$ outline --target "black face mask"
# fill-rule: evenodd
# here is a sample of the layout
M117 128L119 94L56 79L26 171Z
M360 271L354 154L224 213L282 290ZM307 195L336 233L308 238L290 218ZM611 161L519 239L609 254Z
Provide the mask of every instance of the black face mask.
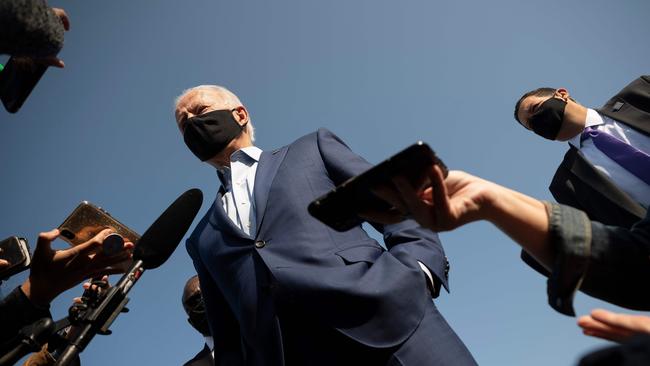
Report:
M529 118L529 123L533 131L537 134L547 139L552 140L556 139L562 125L565 109L568 102L552 97L541 104L537 112Z
M202 161L207 161L219 153L235 138L243 131L246 125L240 126L232 115L232 110L215 110L187 119L184 129L184 140L189 149Z
M194 296L187 301L184 305L186 312L188 315L188 322L198 331L205 336L210 336L210 331L206 313L205 310L205 306L200 294L196 295L198 296Z

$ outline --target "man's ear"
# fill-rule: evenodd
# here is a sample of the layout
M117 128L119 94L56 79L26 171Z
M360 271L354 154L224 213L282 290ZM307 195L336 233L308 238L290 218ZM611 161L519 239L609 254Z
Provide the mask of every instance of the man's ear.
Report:
M563 88L559 88L555 91L554 96L555 97L557 97L565 101L565 102L569 100L570 99L570 95L567 89Z
M233 110L233 115L235 119L240 125L244 125L245 123L249 121L249 116L248 112L245 107L241 106L239 106Z

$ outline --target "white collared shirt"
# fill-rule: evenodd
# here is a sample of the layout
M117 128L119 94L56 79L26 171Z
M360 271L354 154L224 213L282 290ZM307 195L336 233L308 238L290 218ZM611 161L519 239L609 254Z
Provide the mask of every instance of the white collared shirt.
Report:
M580 150L585 157L593 166L606 175L623 191L642 206L647 209L650 204L650 186L606 155L596 147L590 137L581 142L581 133L569 141L569 143ZM649 137L622 123L605 116L600 115L598 112L592 109L588 109L587 114L585 128L590 127L609 134L646 153L650 153L650 137Z
M225 192L222 197L222 202L225 212L235 225L251 237L255 237L256 224L254 195L253 197L255 176L259 160L262 150L254 146L249 146L236 151L230 156L230 167L226 167L219 169L219 177Z

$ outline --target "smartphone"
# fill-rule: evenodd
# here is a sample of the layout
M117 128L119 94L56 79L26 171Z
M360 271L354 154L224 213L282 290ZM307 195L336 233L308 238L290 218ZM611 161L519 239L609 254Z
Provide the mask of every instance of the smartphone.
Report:
M124 241L129 241L136 245L141 236L113 217L107 212L101 208L87 201L82 201L63 222L58 228L60 231L60 237L72 246L81 244L91 239L97 234L106 228L110 228L117 234L122 237ZM124 263L120 263L119 268L127 270L131 261L129 260Z
M375 196L371 191L372 187L383 184L389 184L394 176L404 176L416 190L424 189L431 183L426 172L431 165L438 165L446 178L448 171L446 166L426 143L419 141L363 173L348 180L333 189L329 192L310 203L308 210L311 215L338 231L347 231L365 221L357 215L360 211L389 211L394 209L390 204Z
M27 240L23 238L15 236L13 236L0 241L0 258L9 262L9 266L5 268L0 268L0 280L4 280L12 276L29 268L31 261L30 249Z
M32 59L23 57L10 57L4 68L0 73L0 98L7 111L11 113L15 113L19 110L34 88L44 74L48 67L47 65L33 61Z

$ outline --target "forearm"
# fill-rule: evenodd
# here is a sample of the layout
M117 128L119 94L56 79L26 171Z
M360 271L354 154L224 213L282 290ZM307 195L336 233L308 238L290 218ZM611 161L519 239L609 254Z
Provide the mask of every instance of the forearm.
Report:
M49 310L49 306L41 307L35 305L22 292L20 288L16 288L0 302L0 324L3 324L0 328L0 344L5 342L16 336L19 330L23 327L45 317L51 317Z
M538 200L502 186L494 185L492 194L484 214L484 218L492 223L505 233L541 264L548 269L552 267L555 256L554 251L549 239L549 219L545 204Z
M45 307L49 306L49 303L58 295L49 290L48 287L49 283L39 283L38 281L34 281L31 277L27 278L20 287L24 295L28 299L34 304L38 306Z

